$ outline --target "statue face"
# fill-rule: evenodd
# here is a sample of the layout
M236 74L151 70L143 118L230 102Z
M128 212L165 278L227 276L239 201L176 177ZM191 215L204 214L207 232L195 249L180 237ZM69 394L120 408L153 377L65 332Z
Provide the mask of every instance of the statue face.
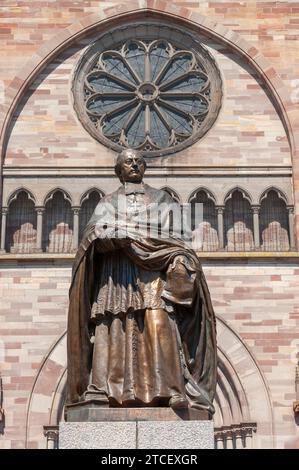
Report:
M139 183L142 181L145 169L144 159L139 155L132 152L127 154L123 156L120 166L120 178L122 182L130 182Z

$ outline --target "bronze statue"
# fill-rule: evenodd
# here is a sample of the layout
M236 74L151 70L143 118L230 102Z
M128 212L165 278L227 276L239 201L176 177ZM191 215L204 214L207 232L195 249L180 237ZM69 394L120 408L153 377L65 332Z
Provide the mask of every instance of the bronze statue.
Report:
M91 400L101 406L120 407L155 406L169 406L173 408L184 408L191 407L214 412L213 401L216 384L216 346L215 319L208 289L199 261L194 251L178 235L159 236L163 231L167 213L160 216L160 230L153 236L148 236L148 222L140 232L139 216L155 204L166 207L173 203L172 198L164 191L153 188L142 182L147 161L135 150L125 150L118 156L115 171L122 184L118 190L101 199L87 226L74 263L70 297L68 325L68 365L67 404ZM119 200L125 201L125 224L123 210L119 208ZM116 218L110 216L115 210Z

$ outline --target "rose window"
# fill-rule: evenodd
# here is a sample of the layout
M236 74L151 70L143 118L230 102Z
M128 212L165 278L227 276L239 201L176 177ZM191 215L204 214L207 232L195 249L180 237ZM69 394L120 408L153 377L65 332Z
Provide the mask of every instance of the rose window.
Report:
M165 39L149 40L129 39L118 47L107 49L101 52L94 51L91 58L81 70L81 80L82 86L80 96L81 103L79 116L84 125L93 136L108 146L116 150L128 147L141 150L148 156L155 156L175 152L188 146L207 132L216 118L220 107L221 83L215 64L205 49L200 48L201 55L198 51L182 49Z

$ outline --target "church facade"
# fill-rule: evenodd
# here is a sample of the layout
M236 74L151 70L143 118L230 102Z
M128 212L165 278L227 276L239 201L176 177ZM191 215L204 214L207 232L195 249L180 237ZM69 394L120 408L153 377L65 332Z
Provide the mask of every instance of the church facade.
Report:
M135 0L129 2L56 0L52 2L23 0L16 5L8 2L0 9L0 33L2 44L0 87L1 125L1 201L0 276L0 448L52 448L58 446L58 424L63 418L66 378L66 325L72 262L85 226L99 200L120 185L114 174L115 154L124 147L140 149L147 158L146 182L157 189L165 189L179 204L203 204L202 222L192 225L194 243L206 276L217 319L218 377L215 420L215 448L298 448L299 398L298 357L299 337L299 110L298 51L299 5L291 0L279 2L267 1L230 2Z

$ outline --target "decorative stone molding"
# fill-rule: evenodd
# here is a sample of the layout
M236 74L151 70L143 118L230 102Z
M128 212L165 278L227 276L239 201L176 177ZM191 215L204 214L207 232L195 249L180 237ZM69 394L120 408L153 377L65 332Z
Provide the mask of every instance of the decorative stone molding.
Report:
M134 0L112 7L99 7L98 12L73 23L66 28L56 32L55 36L43 44L40 48L25 65L11 82L6 91L6 101L2 107L1 120L3 124L0 137L1 159L3 163L11 123L20 100L31 84L46 66L50 62L62 51L73 44L78 40L92 34L97 30L107 30L117 22L120 25L143 19L145 15L149 18L169 22L180 27L185 26L191 31L199 32L207 38L211 38L220 44L225 45L252 67L262 82L275 107L285 129L292 152L294 175L294 187L298 189L299 161L298 155L299 139L297 112L289 96L289 91L277 74L274 68L255 46L249 43L237 32L228 29L214 20L197 13L189 8L181 7L162 0L145 0L139 1ZM296 207L296 220L299 227L299 208Z
M231 448L235 449L246 448L252 448L252 441L253 433L256 433L257 429L257 423L245 423L233 424L229 426L225 426L219 427L214 429L215 441L215 448L219 449L221 448L226 449Z
M47 444L47 449L58 449L59 443L59 426L57 425L53 426L45 425L44 427L43 425L44 433L45 438L46 436Z
M235 423L243 423L242 437L246 433L246 440L250 438L250 432L246 430L246 423L252 423L254 419L259 418L263 424L260 438L269 448L273 447L273 419L270 400L263 376L252 354L241 339L219 316L217 322L219 357L221 361L220 373L223 383L218 385L217 397L215 403L217 411L214 417L215 427L229 429L232 444L239 434L232 434L231 426ZM26 426L26 448L36 445L41 449L46 445L42 435L38 437L43 426L50 426L50 432L63 418L63 410L65 399L66 369L66 333L63 333L52 346L43 361L35 379L28 404ZM49 383L49 371L51 371L51 389L45 390L43 385L46 379ZM219 407L224 410L228 410L228 414L220 412ZM51 440L55 437L50 433ZM228 395L231 400L226 400ZM262 413L260 410L262 402ZM257 448L259 443L257 438Z
M145 156L161 156L179 151L191 145L203 136L213 125L217 117L221 106L222 88L220 73L212 56L189 31L177 28L170 23L157 24L146 19L133 25L129 23L109 30L85 51L77 65L72 88L75 108L79 119L87 131L96 139L108 147L118 151L128 146L141 150ZM138 127L138 139L135 133Z
M36 198L32 192L24 187L21 187L14 191L9 197L7 201L7 206L9 206L12 202L16 200L21 192L25 192L27 195L29 200L33 201L33 203L36 203Z

